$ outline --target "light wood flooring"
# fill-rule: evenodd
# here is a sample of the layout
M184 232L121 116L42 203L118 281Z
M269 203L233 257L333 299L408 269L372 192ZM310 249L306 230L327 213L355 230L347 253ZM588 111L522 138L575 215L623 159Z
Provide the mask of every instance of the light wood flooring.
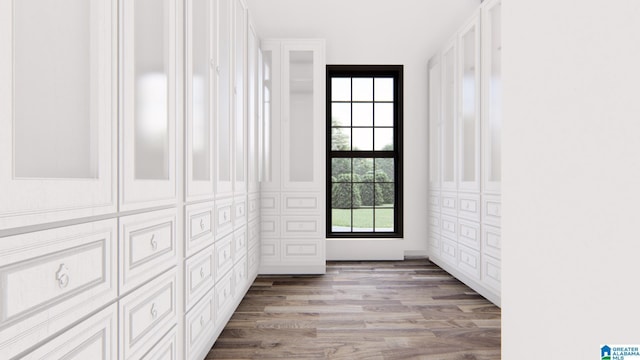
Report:
M209 359L391 359L478 360L501 359L501 310L425 258L394 262L328 262L326 276L259 276L248 292L207 357Z

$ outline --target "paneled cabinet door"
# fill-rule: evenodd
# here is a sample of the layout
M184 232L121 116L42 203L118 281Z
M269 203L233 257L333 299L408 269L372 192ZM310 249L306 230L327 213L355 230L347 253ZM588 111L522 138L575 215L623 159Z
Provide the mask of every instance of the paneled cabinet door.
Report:
M258 124L259 118L259 97L258 93L259 75L259 61L258 57L259 51L259 41L253 26L249 23L248 42L247 50L248 54L247 63L247 86L248 90L247 97L247 169L248 191L252 193L258 192L260 184L259 181L259 128Z
M122 143L121 180L124 188L121 194L121 211L172 203L176 195L175 123L176 107L176 50L175 46L176 18L175 0L137 0L120 2L123 6L122 37L122 80L121 84L122 118L120 127Z
M214 140L213 123L215 107L213 101L214 97L213 74L215 70L214 62L215 56L214 35L215 3L208 0L187 0L186 5L186 17L188 26L186 28L186 82L185 86L186 92L186 181L187 201L199 200L213 197L214 188L213 179L213 148Z
M282 188L288 190L299 189L320 190L324 189L324 159L325 133L324 125L325 117L325 65L324 41L320 40L283 41L282 56L282 111L281 116L282 124Z
M436 54L429 62L428 68L429 94L429 175L429 184L430 190L436 190L440 189L440 167L441 163L440 152L441 122L441 61L440 54Z
M217 111L215 122L215 185L216 197L222 197L231 195L233 191L233 161L232 152L233 148L232 95L232 66L233 0L216 0L217 8L217 46L216 79Z
M459 84L457 89L458 111L458 140L459 190L480 191L480 20L479 13L476 13L467 24L463 27L458 36L458 45L457 80Z
M442 121L441 126L441 188L447 190L457 190L457 149L456 145L457 123L456 94L457 87L455 66L456 62L456 42L454 38L444 49L442 53L441 65L442 71L441 83L442 87L441 110Z
M111 0L50 2L42 0L24 1L0 0L0 88L0 230L14 227L108 213L116 210L117 122L117 1Z
M246 6L242 0L234 0L234 6L233 10L234 22L233 40L234 56L233 99L234 137L233 153L234 163L234 194L245 194L247 190L247 153L246 149L247 137L247 74L246 66L247 54L247 10Z
M262 120L260 124L261 130L260 158L261 166L261 189L269 191L277 191L281 189L280 181L281 165L280 157L281 147L280 124L281 104L280 97L281 87L281 43L278 41L261 41L262 57L261 69L262 97Z
M496 0L487 2L482 9L482 43L483 65L482 69L483 97L482 123L483 131L483 191L487 193L499 193L501 189L501 146L502 112L501 46L501 0Z

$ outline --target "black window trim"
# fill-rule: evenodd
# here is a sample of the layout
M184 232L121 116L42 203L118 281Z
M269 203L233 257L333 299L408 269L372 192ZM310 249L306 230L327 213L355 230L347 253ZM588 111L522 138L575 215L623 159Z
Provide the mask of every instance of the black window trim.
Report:
M326 65L326 72L326 178L326 238L335 238L368 239L373 238L403 238L403 232L403 111L403 65ZM394 179L395 205L394 220L395 232L342 232L336 233L332 232L332 208L331 203L332 181L332 158L353 158L355 154L363 158L389 157L390 154L395 158ZM395 78L394 85L394 130L394 151L331 151L331 144L331 102L331 78L342 76L349 77L372 77L391 76Z

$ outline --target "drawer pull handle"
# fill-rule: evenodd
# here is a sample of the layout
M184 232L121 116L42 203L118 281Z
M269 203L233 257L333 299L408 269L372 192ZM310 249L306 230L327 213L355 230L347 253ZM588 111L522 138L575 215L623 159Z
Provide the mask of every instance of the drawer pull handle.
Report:
M223 214L223 218L226 222L228 219L228 213L225 211Z
M204 220L202 219L200 219L200 226L201 230L205 230L204 229L205 224L204 226Z
M203 326L205 322L203 316L201 316L200 319L200 325Z
M66 288L68 285L70 280L68 267L63 263L64 264L61 264L58 270L55 275L56 275L56 279L58 282L58 286L62 289Z
M201 267L200 270L200 277L203 278L204 278L205 274L204 272L204 268Z
M155 319L156 318L158 314L155 303L153 303L151 307L150 313L153 319Z
M158 245L157 242L157 240L155 240L155 235L154 233L151 237L150 242L152 250L156 250Z

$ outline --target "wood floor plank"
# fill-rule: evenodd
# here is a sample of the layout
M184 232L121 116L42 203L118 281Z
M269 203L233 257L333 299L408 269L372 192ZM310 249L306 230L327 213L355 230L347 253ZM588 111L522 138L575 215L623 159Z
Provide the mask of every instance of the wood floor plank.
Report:
M404 261L364 262L328 262L326 276L259 276L250 289L208 355L207 359L373 359L492 360L501 358L501 313L500 309L426 259L413 259Z

